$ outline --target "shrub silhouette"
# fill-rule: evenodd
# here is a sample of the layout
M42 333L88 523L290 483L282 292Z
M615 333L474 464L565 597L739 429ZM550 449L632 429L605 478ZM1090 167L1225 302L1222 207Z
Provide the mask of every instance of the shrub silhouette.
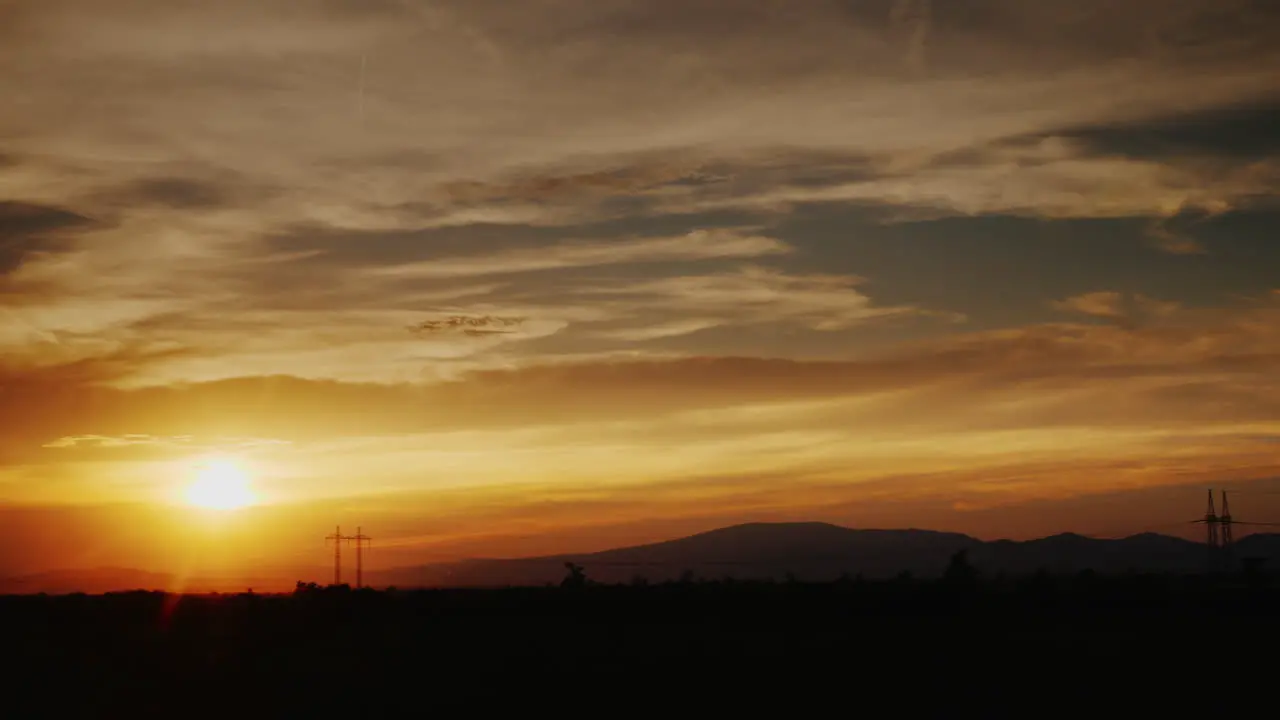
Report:
M950 583L967 585L976 581L978 575L977 570L973 567L968 558L968 550L962 549L952 555L943 578Z
M295 594L316 593L320 588L318 584L314 582L297 581L295 589Z
M584 568L571 562L565 562L565 566L568 573L566 577L561 581L561 588L578 588L585 587L588 582L586 577Z

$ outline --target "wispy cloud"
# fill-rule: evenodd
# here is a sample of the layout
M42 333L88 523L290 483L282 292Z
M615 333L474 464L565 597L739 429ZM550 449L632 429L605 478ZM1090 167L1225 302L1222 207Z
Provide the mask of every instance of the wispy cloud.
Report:
M750 324L791 322L820 331L839 330L880 318L930 314L927 310L908 306L878 306L859 290L862 278L836 275L795 275L757 266L746 266L735 271L711 275L678 276L644 281L610 288L592 288L584 292L596 295L628 297L634 306L652 310L672 311L698 320L683 326L691 331L713 318L719 319L717 324ZM664 323L658 326L671 336L679 324Z
M1055 308L1106 318L1117 318L1124 317L1126 313L1123 308L1124 298L1122 293L1111 291L1100 291L1081 295L1055 302Z
M525 322L527 318L484 316L473 317L467 316L452 316L442 319L426 320L410 328L412 333L425 335L448 332L456 332L473 336L480 336L492 334L509 334Z
M188 211L206 209L244 182L265 191L235 194L265 231L313 220L373 227L421 225L455 213L472 219L561 214L591 214L601 202L690 176L699 165L807 151L871 155L894 161L1088 124L1103 125L1243 102L1269 93L1276 54L1269 40L1277 20L1260 4L1195 1L1178 12L1141 4L982 1L972 17L924 0L805 5L778 21L774 6L699 0L661 9L621 0L565 8L549 0L534 2L520 12L479 3L377 3L359 11L319 0L302 1L287 14L240 0L209 8L145 1L111 9L77 0L62 0L18 13L5 44L25 111L5 116L5 136L23 138L25 160L5 168L9 196L37 202L53 194L82 196L89 210L106 189L121 188ZM1061 164L1040 174L1077 177L1080 169ZM1214 79L1185 92L1190 70ZM228 106L270 108L268 112L222 112ZM1248 21L1207 24L1236 12ZM966 194L966 185L950 183L945 191ZM363 120L358 92L364 65ZM214 187L194 177L220 178Z
M463 276L511 274L578 267L731 258L747 258L787 253L791 247L777 239L755 235L746 235L730 230L699 230L682 236L634 239L623 237L605 241L566 243L534 248L494 252L470 257L446 257L434 260L377 267L368 271L373 277L456 278Z
M1203 255L1208 253L1207 249L1202 243L1195 239L1173 233L1161 225L1156 225L1150 230L1149 235L1152 242L1158 249L1171 254L1180 255Z
M1131 324L1144 321L1151 322L1166 322L1182 314L1182 306L1177 302L1157 299L1138 294L1129 294L1113 291L1096 291L1053 302L1055 308L1062 311L1077 313L1110 320L1124 324Z
M191 435L171 436L157 436L145 434L128 434L119 436L83 435L62 437L44 444L43 448L54 449L101 449L146 447L151 448L186 450L214 450L227 451L290 445L291 441L266 438L198 438Z
M1110 317L1119 312L1147 312L1137 324L1043 324L933 338L863 359L825 361L736 357L614 357L472 370L444 383L356 383L283 376L233 379L201 384L125 389L104 387L99 379L115 377L114 361L74 364L62 368L6 370L5 386L22 390L0 396L6 416L29 418L30 423L13 431L28 437L46 435L40 442L83 436L146 439L173 436L156 430L164 426L184 437L229 436L209 429L235 423L256 438L288 438L350 435L354 430L341 420L357 414L363 418L360 433L378 434L430 429L569 423L641 418L672 411L815 400L884 398L877 412L887 421L943 410L942 396L950 399L949 413L1009 412L1016 421L1020 407L1048 407L1068 396L1083 399L1071 411L1079 421L1104 422L1110 415L1087 398L1131 392L1167 409L1147 413L1141 406L1126 406L1135 421L1167 422L1267 420L1280 400L1272 378L1280 356L1280 305L1267 296L1234 307L1184 308L1150 299L1127 297L1119 310L1117 297L1098 295L1069 303ZM894 392L940 391L932 403L904 402ZM987 392L1008 397L1013 404L983 404ZM1203 404L1199 400L1217 395L1217 403ZM129 424L147 435L130 435Z

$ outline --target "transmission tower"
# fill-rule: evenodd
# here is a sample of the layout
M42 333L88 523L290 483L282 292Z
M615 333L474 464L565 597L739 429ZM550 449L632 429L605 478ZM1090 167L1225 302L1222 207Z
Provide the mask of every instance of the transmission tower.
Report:
M1207 510L1204 516L1191 522L1197 524L1203 523L1206 527L1207 537L1206 541L1210 571L1230 570L1235 566L1234 545L1234 528L1239 525L1252 526L1280 527L1280 523L1237 520L1231 514L1228 495L1225 490L1221 492L1221 515L1216 510L1213 492L1209 489Z
M341 545L344 540L348 540L351 538L341 535L340 526L336 526L334 534L325 537L326 543L333 540L334 548L334 579L333 583L336 587L341 584Z
M1207 538L1206 543L1211 552L1216 551L1220 546L1220 540L1219 527L1220 519L1216 512L1212 489L1209 489L1207 511L1203 519L1207 529Z
M1233 549L1234 539L1233 527L1234 523L1229 508L1227 491L1223 490L1221 494L1222 502L1222 511L1219 517L1219 523L1221 527L1220 534L1220 538L1221 548L1223 552L1224 560L1228 563L1232 561L1231 554Z
M362 533L362 528L358 527L355 535L349 536L345 539L355 542L357 566L356 585L357 590L363 586L362 574L363 568L363 550L366 546L371 548L372 542L372 538Z

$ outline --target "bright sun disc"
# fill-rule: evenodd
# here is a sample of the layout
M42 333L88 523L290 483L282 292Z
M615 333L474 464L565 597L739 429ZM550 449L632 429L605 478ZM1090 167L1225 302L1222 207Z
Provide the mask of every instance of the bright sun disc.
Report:
M254 499L247 476L244 471L233 463L223 460L209 462L202 466L194 482L187 488L186 497L187 502L194 506L211 509L227 510L245 507L253 503Z

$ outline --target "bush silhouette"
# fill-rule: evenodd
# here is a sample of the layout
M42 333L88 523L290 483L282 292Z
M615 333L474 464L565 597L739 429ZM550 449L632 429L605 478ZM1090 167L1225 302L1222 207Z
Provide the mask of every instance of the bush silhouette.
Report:
M571 562L565 562L565 566L568 573L566 577L561 581L561 588L578 588L585 587L588 582L586 577L584 568Z
M954 584L971 584L976 580L978 575L977 570L973 567L968 558L968 551L962 548L952 555L944 575L945 580Z

